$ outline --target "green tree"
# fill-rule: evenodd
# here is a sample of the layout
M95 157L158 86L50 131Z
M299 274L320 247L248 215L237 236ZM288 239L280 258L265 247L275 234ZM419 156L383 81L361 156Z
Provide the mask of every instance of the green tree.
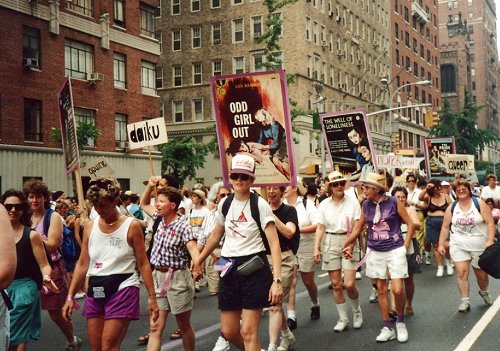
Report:
M431 129L429 135L434 136L454 136L456 145L457 153L475 155L477 151L483 151L489 145L500 139L489 130L481 129L477 128L477 114L484 106L477 106L473 101L471 95L465 90L464 106L462 112L454 112L451 108L449 101L445 98L444 104L440 112L440 121L439 125Z
M84 147L90 146L90 141L95 139L101 135L101 132L94 124L82 121L78 121L76 130L77 134L77 141L80 152ZM61 136L61 132L60 128L53 127L51 131L51 135L52 139L58 142L62 142Z

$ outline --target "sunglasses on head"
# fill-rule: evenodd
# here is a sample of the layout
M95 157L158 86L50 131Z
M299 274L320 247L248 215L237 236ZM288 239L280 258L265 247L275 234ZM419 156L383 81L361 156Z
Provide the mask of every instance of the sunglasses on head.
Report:
M22 204L4 204L4 206L9 213L13 208L16 211L23 211L24 207L24 205Z
M337 182L332 182L331 185L333 187L341 186L345 186L346 185L346 181L341 181Z
M235 180L236 180L240 179L244 181L248 181L250 178L250 176L246 174L237 173L234 173L230 174L230 179Z

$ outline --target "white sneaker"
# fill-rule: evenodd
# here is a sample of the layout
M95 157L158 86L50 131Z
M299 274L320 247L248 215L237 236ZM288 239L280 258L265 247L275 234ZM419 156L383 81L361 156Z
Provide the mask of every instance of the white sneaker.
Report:
M444 267L442 266L438 266L436 274L436 277L443 277L444 273Z
M74 337L74 341L70 343L67 343L65 350L66 351L79 351L82 345L82 341L79 337L75 336Z
M465 313L469 311L470 310L470 306L469 302L463 301L462 301L459 306L458 309L459 312Z
M362 275L360 271L359 273L358 270L355 275L356 280L360 280L362 279Z
M356 329L362 328L361 327L363 323L363 317L361 307L359 307L357 311L353 311L353 327Z
M339 320L335 326L334 328L334 332L341 332L348 328L349 320L347 319L339 319Z
M492 299L489 292L487 291L479 291L479 295L483 298L485 304L491 306L493 303Z
M447 274L448 276L452 276L454 272L453 265L451 263L451 262L447 264L446 268Z
M212 351L229 351L230 349L230 345L229 343L224 337L220 336L219 337Z
M296 340L293 334L291 332L291 337L286 337L288 338L281 337L280 345L277 347L277 351L284 351L291 350L295 349L296 345Z
M396 338L396 334L394 330L395 329L390 329L386 327L383 327L381 330L380 334L377 336L376 341L379 342L386 342L392 340L393 340Z
M270 346L272 345L270 345L267 350L268 351L277 351L277 346L275 345Z
M376 288L372 287L372 289L369 296L369 302L372 303L373 303L377 302L378 298L378 293Z
M397 322L396 325L397 334L397 338L399 342L403 343L408 341L408 334L406 326L404 322Z
M425 265L431 265L431 258L430 254L425 254Z

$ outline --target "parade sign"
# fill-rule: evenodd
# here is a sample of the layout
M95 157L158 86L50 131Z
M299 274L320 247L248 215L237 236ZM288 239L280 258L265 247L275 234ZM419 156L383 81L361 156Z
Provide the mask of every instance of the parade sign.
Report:
M426 169L428 178L441 177L448 177L453 180L454 175L446 171L446 166L443 157L451 154L455 154L455 142L454 137L450 136L451 137L437 137L425 138L424 145L424 155L426 162Z
M368 172L377 172L376 157L365 112L364 110L353 110L342 112L321 114L321 124L328 151L332 165L332 169L336 169L335 164L344 173L351 173L351 180L363 180Z
M155 119L150 119L135 123L127 125L127 131L129 142L129 149L145 148L144 147L157 145L167 143L168 139L164 117L160 117Z
M475 171L474 160L474 155L454 154L450 154L441 156L442 159L445 166L445 171L450 174L463 174L467 176L471 172Z
M402 169L418 169L421 158L409 157L405 157L398 155L377 155L376 159L377 167L381 169L393 169L397 168Z
M74 112L70 78L66 77L65 81L59 91L57 96L58 98L59 116L61 132L61 140L65 164L66 174L70 174L75 168L79 166L79 154L76 129L76 124Z
M296 184L296 176L292 143L293 139L286 84L286 76L284 70L269 72L259 72L211 77L211 86L220 155L225 183L229 183L228 178L232 157L238 154L246 154L252 156L256 162L254 186L276 186Z
M87 171L89 174L91 178L108 177L112 178L116 178L116 175L114 170L109 163L104 157L99 157L96 162L87 167Z

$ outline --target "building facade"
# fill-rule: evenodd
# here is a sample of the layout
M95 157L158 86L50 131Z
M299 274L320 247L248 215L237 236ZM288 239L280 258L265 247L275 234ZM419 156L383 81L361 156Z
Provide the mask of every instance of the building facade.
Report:
M128 151L126 125L146 119L158 117L159 100L155 88L155 69L159 56L159 45L154 32L155 1L130 2L123 0L94 1L88 0L71 1L45 0L0 0L0 164L1 190L20 188L25 180L34 177L44 180L53 190L60 189L73 194L71 177L66 177L60 142L53 137L54 129L59 128L59 120L57 94L67 75L71 78L74 107L76 120L96 126L101 132L101 136L89 141L89 146L81 150L82 174L85 185L89 178L85 168L95 162L97 158L105 155L124 188L141 190L143 180L148 178L151 173L147 154L142 150ZM154 156L154 163L158 173L160 165L159 156Z

